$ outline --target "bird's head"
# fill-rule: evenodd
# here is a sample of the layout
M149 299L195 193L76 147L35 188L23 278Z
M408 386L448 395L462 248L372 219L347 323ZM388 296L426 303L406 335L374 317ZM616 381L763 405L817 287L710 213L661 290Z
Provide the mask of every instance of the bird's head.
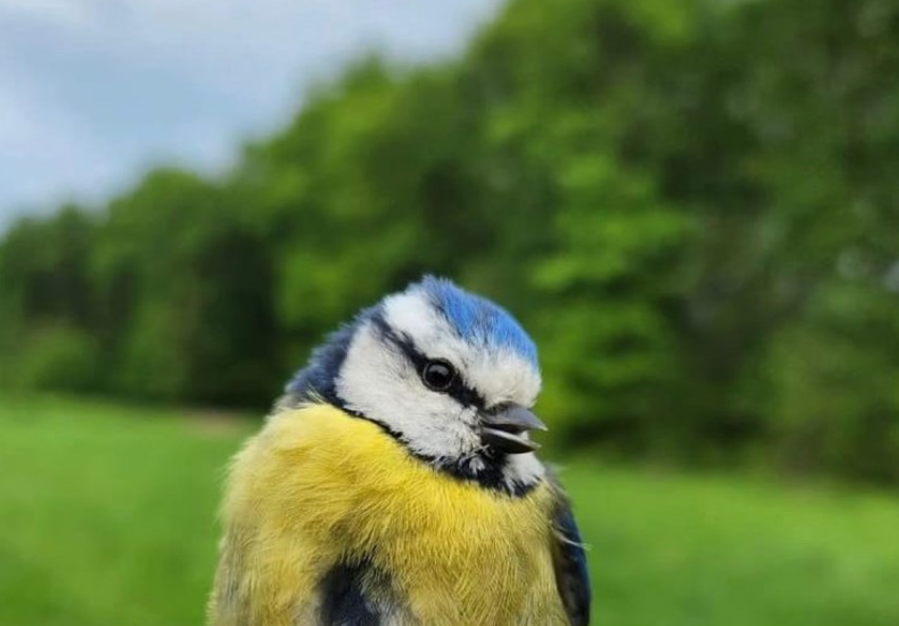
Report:
M531 339L510 314L492 302L462 290L447 280L427 277L403 291L389 296L360 314L313 353L309 363L289 384L279 406L290 407L310 402L326 401L356 416L375 422L404 444L412 454L454 474L508 489L525 488L543 476L543 468L532 453L537 446L528 437L529 430L545 428L530 410L541 386L536 347Z

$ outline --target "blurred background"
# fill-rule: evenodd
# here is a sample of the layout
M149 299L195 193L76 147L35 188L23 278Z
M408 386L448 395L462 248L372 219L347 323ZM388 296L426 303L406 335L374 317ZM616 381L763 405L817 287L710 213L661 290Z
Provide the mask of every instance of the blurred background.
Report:
M450 0L444 2L285 0L0 0L0 623L12 625L200 625L215 559L215 513L222 468L323 334L355 311L427 272L445 275L506 305L533 334L540 349L546 387L537 409L549 424L547 456L562 464L590 550L597 626L899 625L899 2L888 0Z

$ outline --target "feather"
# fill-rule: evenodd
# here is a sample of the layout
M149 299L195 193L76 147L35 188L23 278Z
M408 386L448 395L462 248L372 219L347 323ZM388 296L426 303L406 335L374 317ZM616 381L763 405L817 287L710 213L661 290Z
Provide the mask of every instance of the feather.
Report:
M571 626L588 626L590 619L591 590L584 545L574 517L570 502L554 474L549 476L554 489L555 503L553 515L553 525L555 540L553 548L553 561L557 588L565 608Z

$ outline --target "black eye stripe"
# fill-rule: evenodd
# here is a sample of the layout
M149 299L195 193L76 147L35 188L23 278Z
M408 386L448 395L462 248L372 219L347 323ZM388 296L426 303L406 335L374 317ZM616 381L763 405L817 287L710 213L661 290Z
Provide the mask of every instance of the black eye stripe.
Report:
M415 345L413 340L405 333L395 330L385 321L381 315L377 315L372 318L373 327L383 339L392 343L399 348L421 377L427 364L434 361L450 362L439 357L432 358L421 352ZM458 373L458 368L454 367L456 374L451 385L443 392L459 401L463 406L473 406L483 410L486 403L482 396L475 390L465 385L463 378Z

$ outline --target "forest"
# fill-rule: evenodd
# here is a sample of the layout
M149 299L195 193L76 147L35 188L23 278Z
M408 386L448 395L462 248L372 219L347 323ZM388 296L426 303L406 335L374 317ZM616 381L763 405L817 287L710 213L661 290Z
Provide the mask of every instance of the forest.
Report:
M7 392L41 391L116 397L137 403L249 409L261 417L314 346L357 310L426 273L446 276L505 305L531 331L539 347L545 388L538 407L558 445L618 457L684 465L767 465L783 472L899 485L899 16L899 3L886 0L733 0L514 0L454 58L417 67L367 55L332 80L314 85L282 129L237 147L236 165L214 177L167 166L148 171L133 187L99 205L68 204L14 222L0 238L0 387Z

